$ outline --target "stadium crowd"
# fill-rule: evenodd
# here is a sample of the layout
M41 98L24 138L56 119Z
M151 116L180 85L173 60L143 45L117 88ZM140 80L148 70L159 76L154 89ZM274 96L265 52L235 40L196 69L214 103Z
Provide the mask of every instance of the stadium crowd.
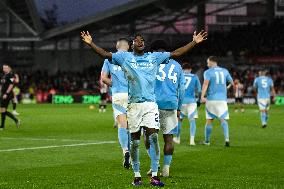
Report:
M99 93L99 87L100 70L91 67L81 72L63 72L59 71L56 75L50 75L46 72L42 71L30 72L19 72L20 82L18 86L21 91L21 95L28 96L32 98L36 96L44 96L45 100L49 95L56 94L95 94ZM247 96L254 96L255 94L253 90L253 82L258 73L258 68L253 68L247 69L244 67L239 67L238 69L234 68L229 69L231 74L234 79L239 79L244 85L245 89L244 94ZM277 95L284 95L284 82L282 78L284 77L284 69L280 67L275 68L269 68L268 75L273 79ZM199 76L201 81L203 80L202 72L203 73L205 68L201 68L196 72L200 72ZM233 91L229 91L229 95L233 95Z

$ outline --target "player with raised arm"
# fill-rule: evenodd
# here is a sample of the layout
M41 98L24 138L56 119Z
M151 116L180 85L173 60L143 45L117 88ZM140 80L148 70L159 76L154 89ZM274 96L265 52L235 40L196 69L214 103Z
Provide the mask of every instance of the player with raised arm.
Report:
M266 128L267 127L268 115L268 111L270 107L270 96L274 97L275 95L275 91L273 82L271 78L267 76L266 77L266 72L265 70L261 70L260 72L259 70L259 77L256 77L253 85L254 87L257 91L257 101L261 115L261 118L262 128Z
M196 120L198 117L198 112L197 107L200 106L201 86L200 81L197 75L191 73L192 69L191 65L187 63L182 65L185 78L185 93L184 98L182 104L181 112L178 124L178 133L176 137L174 138L174 142L179 144L180 142L180 134L182 122L183 118L187 116L189 121L190 129L190 145L195 145L196 124ZM197 100L196 102L196 97L198 97Z
M222 68L217 65L218 61L217 57L211 55L207 60L207 65L209 69L204 72L204 82L202 88L201 101L206 104L206 115L205 136L205 140L204 145L210 145L210 137L212 130L212 124L214 119L216 118L220 120L223 130L225 138L225 146L230 147L229 138L229 129L227 120L229 119L229 115L227 101L227 89L233 85L233 81L231 76L227 69ZM227 83L231 83L228 85L227 87ZM206 94L206 99L205 97Z
M127 123L126 111L128 103L128 83L125 77L124 73L119 65L111 64L107 58L104 62L101 73L102 82L111 87L112 99L112 105L114 113L115 118L118 126L118 138L123 152L124 158L123 166L127 169L131 168L130 167L130 157L129 146L130 140L128 128ZM116 45L117 52L121 51L126 52L129 50L129 44L127 38L119 38ZM109 75L112 75L110 80Z
M19 127L20 123L19 119L16 118L13 114L8 111L7 110L10 101L13 97L13 92L12 92L14 85L14 76L11 72L11 68L9 65L5 64L3 66L3 71L4 73L1 79L1 100L0 98L1 104L1 109L0 107L1 113L1 123L0 130L2 130L5 128L5 124L6 116L10 117L15 122L17 127Z
M144 127L146 134L149 138L152 175L150 182L150 185L164 187L164 183L160 181L157 175L158 167L158 163L160 152L158 140L159 120L159 114L157 105L155 102L155 93L154 93L157 69L160 64L167 61L171 57L179 57L189 51L198 43L204 41L207 37L207 33L203 31L197 35L194 32L194 40L186 45L171 52L162 52L146 53L144 52L145 44L144 38L140 35L135 35L133 42L133 52L124 52L110 53L99 47L92 41L92 38L89 32L81 32L82 40L92 48L101 57L109 59L111 63L119 65L122 69L127 77L129 90L128 89L129 103L127 113L127 118L131 136L131 156L134 174L134 180L132 184L135 186L139 186L142 184L141 180L139 156L139 148L141 132L141 127Z

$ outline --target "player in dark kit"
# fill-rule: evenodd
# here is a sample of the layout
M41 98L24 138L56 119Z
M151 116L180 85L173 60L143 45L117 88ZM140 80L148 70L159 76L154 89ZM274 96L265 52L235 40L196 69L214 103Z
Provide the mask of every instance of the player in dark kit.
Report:
M3 66L3 75L1 78L1 94L0 98L1 120L1 125L0 130L3 130L5 126L5 123L6 115L15 121L17 127L19 127L20 123L20 122L12 113L7 111L7 108L11 99L13 98L13 90L12 92L14 85L14 76L11 72L11 68L9 65L5 64Z
M15 91L17 89L15 89L17 85L19 82L19 75L15 73L13 73L14 79L14 88L12 92L13 93L13 97L12 101L13 109L12 114L16 116L20 115L19 114L16 110L16 107L18 103L17 95Z

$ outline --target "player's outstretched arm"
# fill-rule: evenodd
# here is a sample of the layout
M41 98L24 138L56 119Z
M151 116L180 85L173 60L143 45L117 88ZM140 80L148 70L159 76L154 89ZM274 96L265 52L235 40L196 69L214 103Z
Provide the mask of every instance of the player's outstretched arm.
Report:
M203 29L201 32L196 35L196 30L194 33L193 37L193 41L184 46L179 48L175 50L170 54L172 58L180 57L181 56L189 51L197 44L202 42L207 39L207 31L206 33Z
M106 51L95 44L92 40L92 38L88 31L82 31L81 34L82 41L83 41L92 48L95 52L96 53L103 58L111 60L112 58L112 53L111 53L107 51Z

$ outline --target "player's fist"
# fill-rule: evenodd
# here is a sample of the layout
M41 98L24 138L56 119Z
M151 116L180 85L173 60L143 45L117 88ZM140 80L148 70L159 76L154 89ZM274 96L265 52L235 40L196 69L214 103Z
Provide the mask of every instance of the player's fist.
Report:
M82 42L83 41L89 45L92 43L92 38L88 31L87 32L83 31L81 33Z
M7 97L7 95L5 93L3 96L3 99L6 99Z
M202 97L201 98L201 102L204 103L206 102L206 98Z
M199 43L207 39L208 33L203 30L197 34L195 30L194 32L193 39L196 43Z

